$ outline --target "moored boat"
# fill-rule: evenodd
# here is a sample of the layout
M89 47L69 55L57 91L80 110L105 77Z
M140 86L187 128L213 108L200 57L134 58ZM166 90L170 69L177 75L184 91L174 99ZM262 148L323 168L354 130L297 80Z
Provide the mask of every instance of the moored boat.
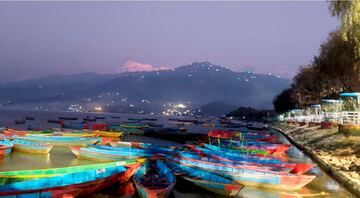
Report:
M57 117L61 120L76 120L79 118L75 117L69 117L59 116L61 117Z
M305 173L310 170L313 166L312 164L300 164L296 163L282 162L281 160L274 158L269 158L253 156L233 155L234 153L229 154L229 153L224 152L220 152L204 148L199 147L195 147L194 150L195 150L218 159L229 162L237 162L245 164L259 165L263 165L280 167L284 167L292 169L291 172L292 173L296 174L301 175Z
M103 137L107 137L114 138L118 140L121 140L123 136L123 132L118 132L102 131L97 130L92 133L96 134L98 136Z
M78 131L71 132L55 131L54 130L53 134L65 137L97 137L98 135L94 133L90 133L81 131L77 132Z
M234 149L222 147L217 146L208 144L204 144L204 147L208 148L212 150L222 151L229 152L240 153L254 155L258 155L262 156L271 155L273 154L274 150L264 150L253 148L242 148Z
M14 145L10 140L4 139L5 140L0 140L0 159L5 157L9 155L12 152Z
M196 163L194 164L201 163L207 166L215 166L220 170L226 170L234 172L252 171L269 172L276 173L274 174L288 173L292 170L290 169L285 167L281 167L269 166L262 164L251 164L239 163L239 161L227 161L214 158L210 156L198 155L191 153L186 152L182 152L178 155L180 156L175 156L175 158L183 159L190 163Z
M47 143L51 144L55 146L66 146L64 147L73 146L83 146L88 144L92 144L94 143L103 141L103 139L101 138L95 138L77 137L73 137L53 136L15 136L17 135L13 136L14 139L18 139L28 141L42 143Z
M30 116L26 116L25 119L26 120L31 120L31 121L35 120L35 117Z
M98 148L92 147L93 148L79 147L70 147L71 151L79 158L91 160L96 161L106 162L117 161L127 159L138 159L147 157L151 157L153 155L151 152L147 152L139 149L125 148L122 150L113 150L101 149L101 147L96 147Z
M238 183L247 186L268 188L275 189L292 191L293 190L297 190L301 188L311 182L311 181L317 177L314 175L300 175L292 174L281 172L268 171L250 170L231 167L216 166L212 164L199 162L191 160L179 158L175 158L171 157L169 160L182 165L187 166L198 169L209 171L216 174L229 178Z
M31 142L17 139L15 139L11 142L14 144L14 150L17 151L23 152L32 153L46 154L50 152L50 150L54 147L50 144L47 144Z
M165 163L178 175L184 179L189 181L198 186L214 193L225 196L236 196L244 186L240 184L235 183L230 179L214 174L210 172L198 169L193 168L188 166L182 166L179 164L172 162L169 161Z
M120 127L125 128L135 129L139 129L147 127L147 125L140 123L128 123L126 124L121 124Z
M0 195L18 195L30 193L41 192L45 192L50 191L57 188L63 187L67 189L74 189L79 188L85 190L90 184L94 184L101 185L108 183L115 180L116 182L116 177L120 175L126 171L125 167L121 165L111 167L81 171L50 177L35 179L26 180L18 182L11 183L0 185Z
M15 120L15 125L19 125L24 124L26 123L25 119L20 119L22 120Z
M64 121L62 120L48 119L47 119L47 122L50 123L56 124L60 124Z
M104 168L120 166L120 165L127 166L132 164L141 163L144 161L142 160L135 160L129 159L131 160L124 160L113 162L101 163L97 164L93 164L74 166L57 168L39 169L30 170L8 171L0 172L0 184L2 184L11 183L15 181L19 181L31 179L51 177L72 173L78 172L82 171L93 170Z
M98 145L87 145L93 148L102 149L113 151L130 152L136 152L139 154L145 153L148 154L174 154L175 152L175 148L166 147L149 143L133 142L127 142L127 143L123 145L126 147L121 147L117 146L113 147L114 146ZM112 141L110 144L114 144Z
M137 171L134 175L134 181L138 194L143 198L165 198L169 196L176 182L176 178L168 167L163 162L159 160L153 161L146 161Z

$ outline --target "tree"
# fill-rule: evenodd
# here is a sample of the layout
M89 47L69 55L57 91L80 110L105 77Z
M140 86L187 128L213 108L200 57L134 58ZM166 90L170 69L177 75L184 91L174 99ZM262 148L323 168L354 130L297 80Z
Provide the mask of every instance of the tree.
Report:
M360 84L360 27L360 0L347 1L341 0L337 0L335 1L331 1L329 8L333 16L337 16L337 17L341 18L341 34L343 39L348 42L353 43L353 52L356 60L353 66L358 74L358 79L357 77L356 83Z
M276 112L280 113L284 113L285 112L288 110L293 109L296 107L296 102L292 96L293 92L293 88L289 88L284 90L278 95L277 95L273 101L274 108Z
M338 0L334 0L336 1L331 1L330 4L329 8L333 16L337 16L337 17L341 18L341 32L344 40L348 41L349 40L353 41L355 42L354 51L357 58L359 58L360 56L360 1L356 0L350 1Z
M360 91L360 0L347 1L343 0L330 1L329 9L332 15L341 18L341 26L340 30L332 32L329 36L327 41L320 46L320 54L315 57L311 65L305 67L301 67L298 73L294 78L294 81L290 88L285 90L276 97L273 102L276 112L283 112L296 106L301 108L314 102L319 102L321 98L337 94L343 91L356 92Z
M326 95L343 91L354 91L359 89L359 84L357 80L359 77L360 72L357 72L357 67L354 66L356 62L356 58L353 52L354 46L352 42L348 42L343 40L339 32L335 31L330 34L327 42L323 43L320 48L320 55L314 58L313 64L316 69L318 73L318 77L322 80L323 86L324 91L329 93L323 93Z

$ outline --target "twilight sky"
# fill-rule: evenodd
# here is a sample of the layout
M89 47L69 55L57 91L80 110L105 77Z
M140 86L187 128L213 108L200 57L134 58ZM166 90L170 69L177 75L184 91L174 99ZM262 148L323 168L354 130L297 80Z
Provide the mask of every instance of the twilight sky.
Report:
M205 59L215 64L226 66L237 71L249 70L260 73L272 73L287 77L292 77L299 66L309 64L313 58L318 52L320 44L325 41L329 32L336 29L339 25L339 20L330 16L328 9L328 2L263 2L254 2L0 2L0 81L17 80L44 76L51 74L64 74L84 72L112 73L121 71L121 66L132 61L156 67L177 67L201 59Z

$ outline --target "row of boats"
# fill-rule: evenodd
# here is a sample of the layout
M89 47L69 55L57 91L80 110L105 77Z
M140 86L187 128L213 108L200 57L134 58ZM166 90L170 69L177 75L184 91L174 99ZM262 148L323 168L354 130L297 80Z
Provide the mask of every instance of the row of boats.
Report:
M140 197L168 197L176 183L177 178L185 180L214 193L226 196L236 196L243 187L248 186L286 190L297 190L314 180L316 176L305 174L312 168L313 164L307 164L288 162L286 152L291 146L281 143L276 133L269 131L249 131L245 132L216 130L211 130L206 137L181 146L162 146L150 143L134 142L125 142L105 136L84 136L84 134L96 134L96 131L73 131L69 130L57 131L21 131L5 129L1 137L0 146L1 156L4 157L10 154L12 150L33 153L47 153L55 146L68 147L76 157L97 162L96 164L59 168L0 172L0 196L9 196L28 195L42 197L59 197L63 195L84 196L114 185L120 186L132 179ZM122 133L120 132L103 132L107 133Z

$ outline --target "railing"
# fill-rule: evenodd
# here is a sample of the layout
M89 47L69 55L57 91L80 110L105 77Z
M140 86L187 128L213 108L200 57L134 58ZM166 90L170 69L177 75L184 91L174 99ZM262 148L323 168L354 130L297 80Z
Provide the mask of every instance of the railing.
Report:
M360 123L360 112L354 111L343 111L341 116L340 123L341 124L348 124L359 125Z

